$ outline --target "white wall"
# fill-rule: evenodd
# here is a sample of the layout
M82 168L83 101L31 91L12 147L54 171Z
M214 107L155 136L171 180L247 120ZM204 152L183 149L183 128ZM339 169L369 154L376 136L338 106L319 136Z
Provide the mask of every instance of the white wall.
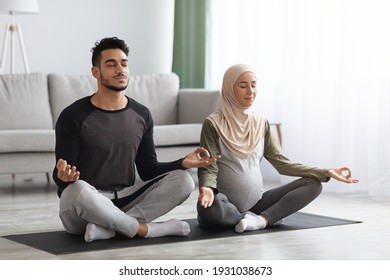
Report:
M131 74L162 73L171 72L173 40L174 0L39 0L40 14L20 15L15 15L15 22L20 23L24 39L29 64L31 72L56 72L64 74L89 74L91 66L90 60L91 56L90 50L96 41L104 37L116 36L126 41L130 48L129 61ZM6 23L10 21L10 15L0 14L0 49L3 45ZM19 42L16 37L15 41L16 45L15 50L16 58L15 73L24 72L19 46ZM6 60L6 66L3 72L5 74L10 72L9 62L10 58L9 45Z

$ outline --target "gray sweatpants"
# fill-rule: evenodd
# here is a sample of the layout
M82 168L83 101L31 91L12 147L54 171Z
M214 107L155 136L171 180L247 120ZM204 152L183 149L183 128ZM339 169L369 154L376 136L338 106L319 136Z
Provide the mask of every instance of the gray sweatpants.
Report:
M133 186L116 191L100 191L83 180L79 180L69 185L62 193L60 200L60 210L59 215L65 229L68 233L75 234L84 234L87 223L93 223L105 228L115 231L127 237L134 237L138 231L139 223L147 223L167 213L171 210L185 201L194 189L194 181L188 172L184 170L175 170L146 182L142 182Z
M316 178L302 178L282 186L266 191L258 202L249 211L254 213L263 215L268 221L270 225L296 212L306 206L316 198L322 192L322 185ZM198 221L201 226L212 229L223 228L232 228L244 217L245 213L241 213L228 199L224 194L219 193L214 196L214 201L211 207L207 208L203 208L198 201L197 207L198 217Z

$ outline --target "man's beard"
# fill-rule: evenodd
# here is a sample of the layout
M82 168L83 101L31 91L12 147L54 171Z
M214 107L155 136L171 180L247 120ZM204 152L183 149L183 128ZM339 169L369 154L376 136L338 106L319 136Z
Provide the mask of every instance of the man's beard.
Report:
M128 80L127 83L127 84L123 86L117 87L119 86L115 86L111 84L109 84L108 80L107 80L102 77L101 76L101 81L102 85L111 90L117 91L118 92L123 91L127 88L128 84Z

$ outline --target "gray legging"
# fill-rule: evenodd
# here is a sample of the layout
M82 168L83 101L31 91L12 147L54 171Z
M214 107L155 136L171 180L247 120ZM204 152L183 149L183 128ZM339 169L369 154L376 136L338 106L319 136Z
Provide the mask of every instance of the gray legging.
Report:
M322 185L316 178L302 178L279 187L266 191L258 202L249 211L264 216L268 221L270 225L296 212L306 206L316 198L318 197L322 190ZM221 193L217 193L214 198L214 202L210 208L203 208L198 201L197 210L199 224L203 227L212 229L223 228L232 228L244 217L245 213L240 212L233 204L229 202L226 196Z

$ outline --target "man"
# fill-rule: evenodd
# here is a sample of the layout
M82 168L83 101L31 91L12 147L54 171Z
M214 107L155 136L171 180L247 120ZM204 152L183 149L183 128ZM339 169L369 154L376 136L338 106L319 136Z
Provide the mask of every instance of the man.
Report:
M153 119L148 109L125 95L129 79L128 57L128 47L123 40L114 37L101 39L92 49L92 75L96 78L98 88L96 93L75 102L63 110L56 123L56 165L53 172L53 177L58 187L58 194L60 198L60 218L66 231L72 234L83 234L85 241L90 242L94 240L112 238L118 233L130 238L137 236L148 238L169 235L185 236L191 230L186 222L174 219L160 223L152 222L186 200L194 188L194 181L185 169L204 166L214 163L218 158L210 158L208 151L200 147L182 159L171 162L162 163L157 161L153 138ZM136 166L143 183L134 185L136 174Z

